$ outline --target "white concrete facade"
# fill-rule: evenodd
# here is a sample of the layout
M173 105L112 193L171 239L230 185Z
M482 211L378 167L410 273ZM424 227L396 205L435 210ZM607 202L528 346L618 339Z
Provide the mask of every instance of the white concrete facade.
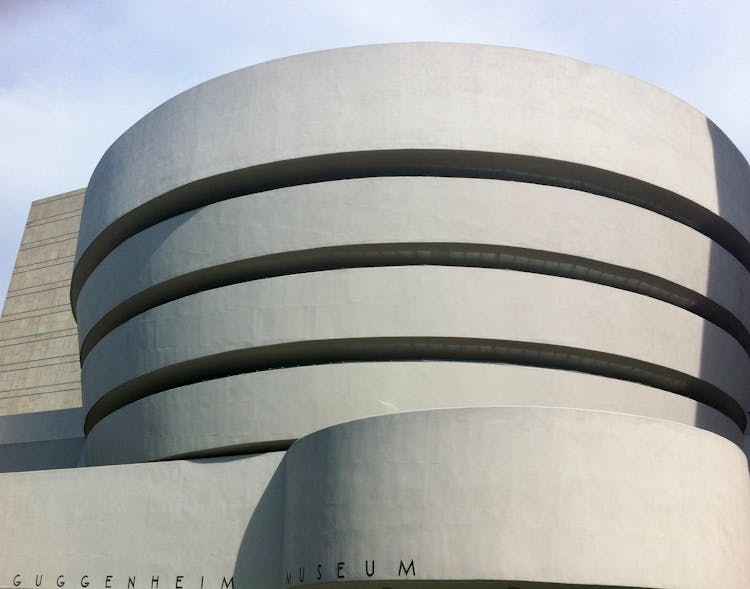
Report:
M699 112L655 87L607 69L552 55L490 46L421 43L349 48L292 57L236 71L179 94L136 123L103 156L87 188L69 294L78 325L83 407L66 417L85 441L84 469L0 474L0 520L15 542L0 555L0 588L163 589L244 589L316 586L549 588L554 587L706 588L717 586L750 589L750 477L744 448L750 404L750 166L727 137ZM23 441L15 432L0 439L7 449ZM10 461L6 471L39 469ZM54 416L34 418L43 430Z

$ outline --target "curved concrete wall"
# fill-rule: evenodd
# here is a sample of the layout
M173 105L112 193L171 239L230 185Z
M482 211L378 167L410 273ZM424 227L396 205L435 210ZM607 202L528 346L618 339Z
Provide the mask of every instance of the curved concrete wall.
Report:
M503 581L503 586L524 586L524 582L557 583L586 587L747 587L750 574L750 486L745 459L739 448L716 435L670 422L595 411L505 407L404 413L367 419L329 428L301 439L287 454L282 582L286 587L331 582L377 581L384 586L398 580L449 580L457 586L462 582Z
M700 589L719 586L746 589L750 575L750 486L745 459L738 447L718 435L680 424L634 415L544 407L479 407L398 413L335 425L299 439L286 454L268 451L262 455L0 475L0 521L6 540L0 553L0 587L50 589L244 589L368 584L380 587L470 586L535 587L674 587ZM546 384L535 371L502 366L516 383ZM439 390L441 377L453 378L454 372L431 366L422 375ZM570 373L560 380L571 394L591 376ZM487 373L500 367L480 366L468 384L497 379ZM393 378L420 384L409 366L396 367ZM318 371L321 384L331 380L321 367L300 370L301 379ZM365 369L344 377L358 380L377 373Z
M26 473L0 473L0 521L5 537L0 555L0 587L7 589L173 589L241 589L282 587L278 583L282 536L284 468L284 453L267 453L261 456L46 471Z
M124 463L222 456L203 471L229 475L230 454L262 454L238 461L237 469L256 473L248 497L229 486L195 505L174 504L176 535L218 503L249 524L237 550L238 532L225 542L191 540L185 555L211 544L204 561L226 587L227 554L235 554L237 587L377 582L378 586L501 583L506 586L747 587L750 573L750 481L741 446L750 402L750 208L750 167L728 139L699 112L660 90L616 72L551 55L492 47L449 44L408 44L345 49L293 57L240 70L186 91L148 114L112 145L95 169L87 194L70 296L78 319L88 465L115 465L84 478L112 483L128 470L161 482L160 468ZM121 547L131 570L158 569L136 548ZM155 489L133 486L147 516ZM204 498L204 480L189 493Z
M608 354L607 361L631 369L630 380L640 380L645 367L628 365L627 358L685 375L714 387L716 399L703 399L737 421L743 419L748 403L748 356L738 343L718 328L687 311L655 299L597 284L532 273L473 268L417 267L384 268L362 268L289 275L218 288L173 301L139 315L110 333L93 349L84 363L82 378L86 392L87 431L103 417L127 403L169 387L246 370L299 364L359 360L346 355L359 342L393 337L408 343L419 338L435 338L444 348L442 360L461 359L450 348L464 338L502 347L517 342L539 344L516 361L544 365L554 361L542 355L558 353L557 347ZM567 366L574 370L596 371L595 360L583 355ZM399 357L379 347L372 358L387 360ZM707 350L703 343L708 333L717 347ZM276 354L284 360L273 361L274 346L280 346ZM734 400L735 411L722 404ZM343 339L345 351L335 348ZM493 361L509 361L502 355Z
M164 221L128 239L103 260L83 287L77 305L78 326L85 355L104 335L135 314L193 291L270 275L349 265L424 264L483 265L557 274L592 281L599 281L659 298L691 310L729 330L737 323L735 336L750 350L750 303L743 293L750 292L749 276L734 257L702 234L659 214L621 202L569 189L524 183L460 178L410 178L398 177L336 181L280 189L220 202ZM676 257L691 261L687 264L674 264ZM414 253L407 250L408 243L414 243Z
M471 175L470 169L487 167L484 159L470 154L499 154L492 162L507 174L555 183L564 181L642 203L681 218L686 210L693 224L712 224L718 214L742 236L750 236L750 215L744 198L750 188L748 163L725 136L693 108L661 90L611 70L548 54L486 46L447 44L402 44L352 48L297 56L240 70L197 86L160 106L121 136L105 154L91 178L79 242L73 289L75 294L91 269L119 242L160 218L203 204L280 184L299 183L341 177L383 175L372 170L407 165L404 156L385 164L379 156L392 150L417 150L423 152L413 163L426 175ZM431 158L430 150L460 152L447 158L459 171L440 173L446 162ZM318 166L314 159L334 154L361 154L354 159L343 156ZM645 183L635 194L627 179ZM737 241L738 255L747 255L747 245ZM566 162L562 170L551 162Z
M721 435L741 445L741 436L735 423L721 413L683 396L635 383L579 372L506 364L435 362L368 362L298 367L236 375L171 389L140 399L107 416L94 426L88 437L88 463L93 464L121 463L198 455L208 447L223 453L257 452L286 446L292 440L332 425L358 418L435 407L539 406L584 408L642 415L693 425Z
M71 294L78 321L88 453L93 465L282 448L316 429L369 415L456 405L539 404L621 411L694 425L736 441L745 427L750 396L750 309L748 299L750 171L746 160L703 115L663 91L613 71L551 55L493 47L449 44L409 44L345 49L288 58L237 71L188 90L148 114L113 144L95 170L88 188ZM432 397L427 370L441 375L442 393ZM338 408L323 415L311 408L336 402ZM503 375L501 390L486 374ZM353 374L368 381L355 387Z

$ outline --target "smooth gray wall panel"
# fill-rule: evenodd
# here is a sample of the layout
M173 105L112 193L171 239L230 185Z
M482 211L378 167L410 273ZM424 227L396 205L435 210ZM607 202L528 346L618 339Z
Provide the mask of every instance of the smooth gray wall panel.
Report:
M84 407L87 411L114 388L140 376L179 363L236 350L292 342L335 339L414 336L484 338L552 344L615 354L659 365L709 382L747 407L749 376L747 355L737 342L717 327L680 308L641 295L588 282L528 273L487 269L426 267L358 268L284 276L215 289L168 303L142 314L108 334L93 350L83 365Z
M746 588L750 574L750 486L744 454L736 445L705 431L673 423L629 415L567 409L506 407L414 412L371 418L325 429L300 440L288 451L282 585L299 586L300 569L304 569L305 583L376 581L383 586L398 580L505 581L501 586L520 586L526 581L590 586L707 588L712 586Z
M224 589L234 576L231 588L244 589L281 587L277 584L282 538L283 483L282 453L269 453L262 456L188 461L42 472L0 474L0 523L5 539L0 555L0 587L18 589L33 587L59 589L59 582L68 588L127 589L130 577L138 589L202 589Z
M83 427L84 413L80 408L68 409L0 416L0 472L16 472L65 468L74 468L84 464L84 442ZM50 396L61 393L53 390Z
M548 186L482 179L397 177L356 179L285 188L224 201L166 220L130 238L103 260L82 289L77 306L78 329L83 341L93 325L115 306L145 290L182 275L261 256L315 248L370 243L433 242L493 244L578 256L652 274L713 299L750 327L748 273L733 256L705 236L677 222L640 207L578 191ZM173 289L173 296L182 296L193 281Z
M741 446L744 438L736 425L718 411L677 394L631 382L577 372L514 365L423 361L419 362L352 363L297 367L258 372L217 379L168 390L132 403L107 416L92 429L87 438L87 458L90 465L142 462L192 454L261 451L268 442L279 443L297 439L323 428L363 417L432 408L493 406L540 406L582 408L621 412L658 418L696 426L721 435Z
M84 438L82 434L78 437L60 440L51 440L22 443L13 443L0 445L0 473L22 472L44 470L77 468L84 465Z

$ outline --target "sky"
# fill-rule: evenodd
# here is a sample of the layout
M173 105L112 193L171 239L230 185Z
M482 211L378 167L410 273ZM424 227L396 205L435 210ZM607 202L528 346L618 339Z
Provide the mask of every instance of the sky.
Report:
M4 298L31 201L85 186L100 156L121 133L156 106L178 93L205 80L245 66L298 53L362 44L414 41L443 41L483 43L548 51L617 69L666 89L707 114L750 158L750 0L203 0L0 0L0 305Z

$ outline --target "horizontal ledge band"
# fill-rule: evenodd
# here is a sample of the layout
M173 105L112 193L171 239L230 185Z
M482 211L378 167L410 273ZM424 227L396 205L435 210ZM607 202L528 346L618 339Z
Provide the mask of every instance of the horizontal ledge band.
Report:
M514 364L576 371L640 383L684 396L716 409L734 421L743 432L747 423L744 410L737 401L714 385L678 371L620 355L565 346L518 341L475 338L428 337L376 337L302 341L240 349L181 362L149 372L115 387L92 404L85 417L84 430L86 436L96 424L108 415L131 403L163 391L203 381L239 374L298 366L351 362L381 362L405 360L420 360Z
M215 447L202 450L197 450L153 459L152 462L159 461L181 460L236 456L251 454L257 454L284 451L289 449L296 439L284 439L282 440L273 440L261 442L254 442Z
M408 242L346 245L285 252L255 257L197 270L157 284L123 301L100 318L84 337L80 350L81 365L99 341L115 328L147 310L180 298L216 288L249 281L294 274L350 268L426 265L503 269L556 276L601 284L633 292L664 301L689 311L713 323L736 339L750 356L750 332L736 316L712 300L690 289L649 273L582 257L542 250L490 244L433 242Z
M707 236L735 256L746 268L750 269L750 243L731 223L700 205L676 193L641 180L595 167L552 159L513 154L458 150L399 149L328 154L262 164L197 180L174 189L139 206L123 215L101 231L81 254L73 271L70 294L74 314L81 288L98 264L118 245L139 232L164 220L209 204L245 195L298 185L339 180L383 176L422 176L496 179L547 185L583 191L636 205L677 221Z

